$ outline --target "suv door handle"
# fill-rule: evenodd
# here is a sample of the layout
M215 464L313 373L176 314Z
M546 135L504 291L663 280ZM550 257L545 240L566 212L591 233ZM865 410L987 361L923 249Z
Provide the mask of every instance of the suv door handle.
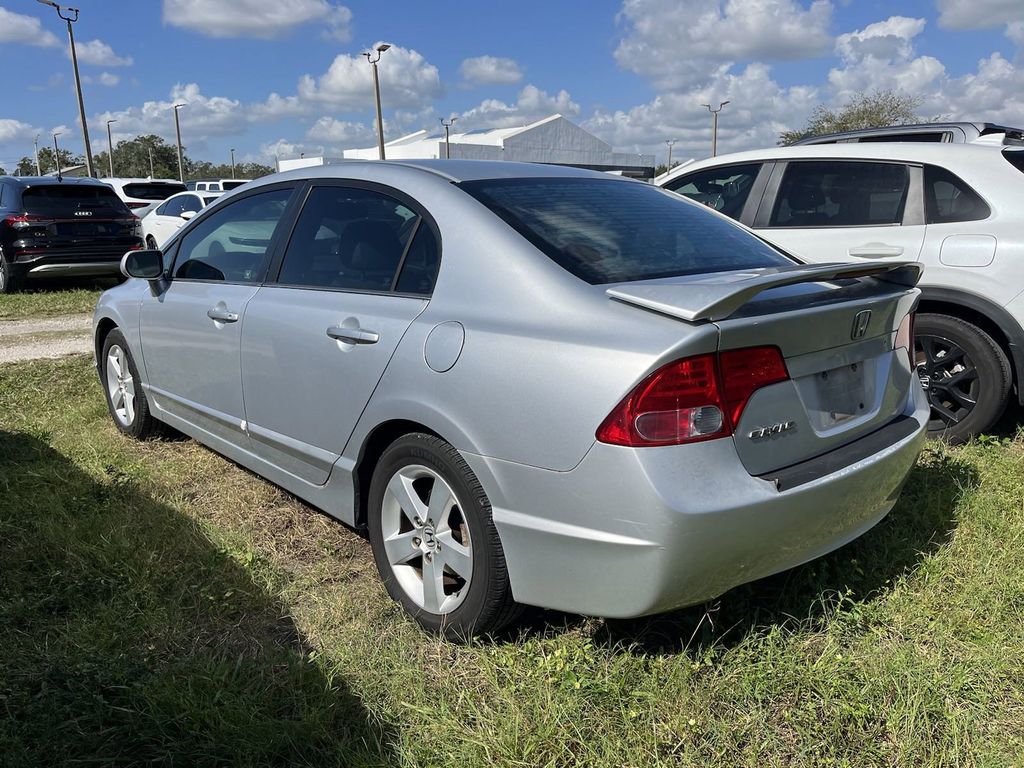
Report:
M899 246L891 246L879 243L877 244L868 244L863 246L848 248L848 255L853 257L870 258L893 258L902 256L904 252L904 248Z
M215 321L225 323L233 323L239 321L239 314L215 307L208 310L207 315L209 318Z
M379 333L359 328L348 328L340 326L332 326L326 329L326 334L331 338L341 341L354 344L376 344L379 340Z

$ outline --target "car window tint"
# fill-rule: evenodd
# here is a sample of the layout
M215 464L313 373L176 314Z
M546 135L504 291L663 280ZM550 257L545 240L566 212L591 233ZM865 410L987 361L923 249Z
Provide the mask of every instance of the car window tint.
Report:
M324 186L314 188L309 195L297 222L284 257L278 280L279 284L353 290L390 291L405 248L418 222L418 215L395 199L375 191L358 188Z
M760 169L760 163L735 166L698 171L673 180L665 184L665 188L676 192L716 210L735 219L739 218L754 181Z
M790 163L782 180L769 225L773 227L820 227L890 225L901 223L908 189L908 170L901 164L857 162L811 161Z
M167 201L158 212L160 215L173 216L178 216L185 210L184 203L184 197L175 197Z
M250 196L237 201L211 214L185 234L177 257L174 277L186 279L222 281L249 283L261 281L264 272L267 254L276 227L281 218L292 193L292 189L279 189Z
M409 247L396 287L397 292L428 295L432 292L439 265L439 249L437 240L431 227L421 221L417 228L413 239Z
M201 210L202 204L199 197L195 195L185 195L181 197L182 203L182 211L188 211L197 212Z
M925 196L927 223L945 223L986 219L990 214L990 209L977 193L961 179L947 170L934 166L924 166Z
M677 195L643 183L609 179L580 177L566 178L493 179L461 183L460 187L483 203L561 267L592 285L742 269L791 265L793 261L737 225Z

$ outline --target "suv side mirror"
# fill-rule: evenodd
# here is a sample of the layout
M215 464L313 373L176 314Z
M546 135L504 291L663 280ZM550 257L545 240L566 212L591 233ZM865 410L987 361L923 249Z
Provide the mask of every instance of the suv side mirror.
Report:
M163 275L164 269L162 250L157 249L127 251L124 255L121 262L121 272L128 277L134 277L152 281L160 279Z
M190 220L192 218L196 215L196 211L186 210L180 213L180 218L186 221Z

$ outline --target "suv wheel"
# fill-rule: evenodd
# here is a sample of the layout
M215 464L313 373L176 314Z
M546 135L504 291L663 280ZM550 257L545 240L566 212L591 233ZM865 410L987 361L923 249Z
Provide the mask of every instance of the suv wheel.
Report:
M474 635L493 633L519 616L519 606L513 602L502 548L491 517L491 508L483 488L460 454L451 445L432 435L416 433L397 439L382 455L373 474L369 497L369 533L376 565L390 595L428 631L442 634L450 640L462 641Z
M928 430L930 436L943 438L954 443L960 443L991 428L1005 411L1013 378L1007 354L984 330L959 318L938 314L919 314L916 319L915 346L917 369L932 409Z
M21 289L23 279L21 275L16 273L12 265L7 261L2 252L0 252L0 294L9 294L17 292Z

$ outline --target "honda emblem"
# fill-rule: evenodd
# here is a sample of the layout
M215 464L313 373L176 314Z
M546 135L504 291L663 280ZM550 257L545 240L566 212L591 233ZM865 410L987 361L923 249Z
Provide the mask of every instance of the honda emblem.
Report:
M872 314L872 310L862 310L856 314L853 321L850 338L854 340L859 339L864 337L869 326Z

